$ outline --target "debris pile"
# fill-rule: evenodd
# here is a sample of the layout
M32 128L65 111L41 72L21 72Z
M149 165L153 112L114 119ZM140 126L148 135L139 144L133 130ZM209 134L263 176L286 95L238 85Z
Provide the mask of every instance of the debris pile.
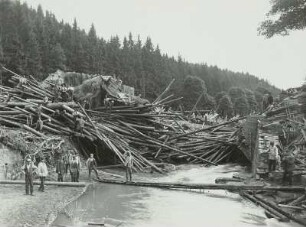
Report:
M194 130L184 128L184 118L180 113L163 111L159 111L161 107L177 100L171 95L163 98L170 85L166 89L154 102L135 105L108 106L98 107L94 110L83 107L79 102L68 95L62 95L67 91L61 91L51 84L50 89L43 88L40 83L30 76L26 78L11 72L13 75L10 80L12 87L0 86L2 92L0 96L0 123L4 126L23 129L28 132L27 136L36 138L32 140L50 141L54 138L69 138L81 155L87 157L89 153L94 153L100 163L109 163L113 164L124 163L124 153L130 151L134 157L135 169L144 170L148 167L159 172L163 172L155 163L173 162L192 163L205 163L211 165L215 165L239 151L238 146L240 127L236 122L243 118L234 119L223 123Z

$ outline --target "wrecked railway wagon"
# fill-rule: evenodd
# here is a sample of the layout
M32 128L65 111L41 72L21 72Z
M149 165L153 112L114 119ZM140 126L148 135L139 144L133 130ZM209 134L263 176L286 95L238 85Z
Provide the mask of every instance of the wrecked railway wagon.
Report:
M29 133L46 140L52 135L56 135L71 141L79 153L86 158L91 153L95 153L100 164L122 164L125 151L130 151L135 158L135 170L143 171L148 168L160 172L164 172L158 166L164 163L200 163L210 165L216 165L221 162L232 160L239 156L244 156L238 146L246 140L241 139L241 122L243 118L234 119L217 125L202 127L196 130L191 127L187 129L183 126L187 123L181 113L165 111L161 107L178 99L171 99L171 95L164 97L165 92L151 104L143 100L137 104L131 103L127 104L119 103L111 109L104 110L102 100L102 91L120 100L120 90L116 80L110 77L96 76L84 81L74 89L75 98L70 97L66 102L58 92L64 93L65 89L58 89L53 81L47 81L47 88L33 78L20 76L12 72L11 82L13 87L0 86L2 93L0 97L1 102L0 113L0 123L4 126L14 128L21 128ZM99 100L95 109L86 109L79 103L82 97L81 93L87 97ZM98 88L100 96L86 96L92 87ZM80 131L76 125L79 119L84 119L84 127ZM38 151L28 151L37 154L46 155L46 149L44 152ZM42 123L38 126L39 117Z
M90 109L104 108L104 101L107 96L114 100L115 106L126 105L140 105L149 104L149 101L140 97L135 95L134 88L130 86L124 85L122 81L114 76L104 75L93 75L80 73L70 72L65 72L58 70L57 72L52 74L48 77L45 80L42 84L45 88L50 88L57 85L67 87L67 89L73 90L73 96L75 100L81 103L85 102L85 101L89 103Z

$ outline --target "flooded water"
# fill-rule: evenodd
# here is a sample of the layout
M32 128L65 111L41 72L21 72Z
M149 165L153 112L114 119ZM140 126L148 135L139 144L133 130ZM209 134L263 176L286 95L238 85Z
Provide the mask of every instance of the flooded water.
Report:
M85 226L89 223L96 224L105 222L106 226L149 227L201 227L205 226L212 227L241 227L248 226L295 227L300 226L294 223L281 223L274 219L267 219L263 209L244 199L237 194L221 190L215 191L204 190L204 192L194 191L167 190L163 189L137 187L96 183L80 198L68 206L63 213L58 216L54 223L54 226ZM239 167L231 165L225 165L223 166L211 167L187 166L183 169L162 177L151 179L151 181L162 182L211 183L218 177L232 177L233 173L242 171ZM147 180L149 179L138 179L136 180Z

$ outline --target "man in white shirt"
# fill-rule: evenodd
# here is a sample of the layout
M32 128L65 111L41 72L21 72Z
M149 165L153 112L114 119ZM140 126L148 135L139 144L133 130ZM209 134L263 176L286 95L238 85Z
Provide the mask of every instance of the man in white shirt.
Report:
M48 170L46 165L45 160L46 159L42 158L38 165L37 171L38 175L40 178L40 186L38 190L44 192L44 185L45 179L48 174Z
M276 169L276 165L278 154L278 149L275 145L273 141L271 141L270 144L269 150L269 154L268 158L269 158L268 162L269 168L269 172L277 170Z

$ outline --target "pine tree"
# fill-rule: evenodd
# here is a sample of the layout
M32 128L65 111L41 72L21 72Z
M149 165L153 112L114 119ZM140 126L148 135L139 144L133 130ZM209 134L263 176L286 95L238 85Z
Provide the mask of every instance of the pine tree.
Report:
M3 59L3 65L11 70L24 75L24 70L26 67L24 53L24 49L17 30L18 25L17 16L18 18L17 11L17 6L12 3L12 2L8 0L0 1L0 23L1 33L0 33L2 41L2 46L4 58ZM5 83L8 78L7 73L3 73ZM20 8L20 3L18 7Z
M3 51L2 44L2 40L0 35L0 84L2 85L3 83L2 78L3 80L2 75L2 68L4 61Z
M4 58L3 54L2 39L0 35L0 64L2 67Z
M88 34L88 47L87 51L88 57L88 63L89 71L92 73L97 73L99 72L98 53L98 39L97 37L95 28L93 24L92 24Z
M42 72L46 73L51 71L49 68L49 55L48 38L46 33L46 29L44 23L45 18L41 5L39 5L37 9L37 12L34 23L34 30L38 44L39 50L40 59L41 59Z
M81 38L83 38L84 34L79 30L76 19L74 19L73 28L72 27L71 48L71 69L77 72L86 72L88 68L88 61L86 53L83 45L85 40Z
M256 111L257 109L257 102L253 91L246 89L245 88L245 92L248 103L250 113L251 112Z
M66 63L66 57L63 48L62 48L60 43L57 43L54 48L50 51L50 70L54 72L58 70L58 69L63 70L67 69L66 68L65 61Z

